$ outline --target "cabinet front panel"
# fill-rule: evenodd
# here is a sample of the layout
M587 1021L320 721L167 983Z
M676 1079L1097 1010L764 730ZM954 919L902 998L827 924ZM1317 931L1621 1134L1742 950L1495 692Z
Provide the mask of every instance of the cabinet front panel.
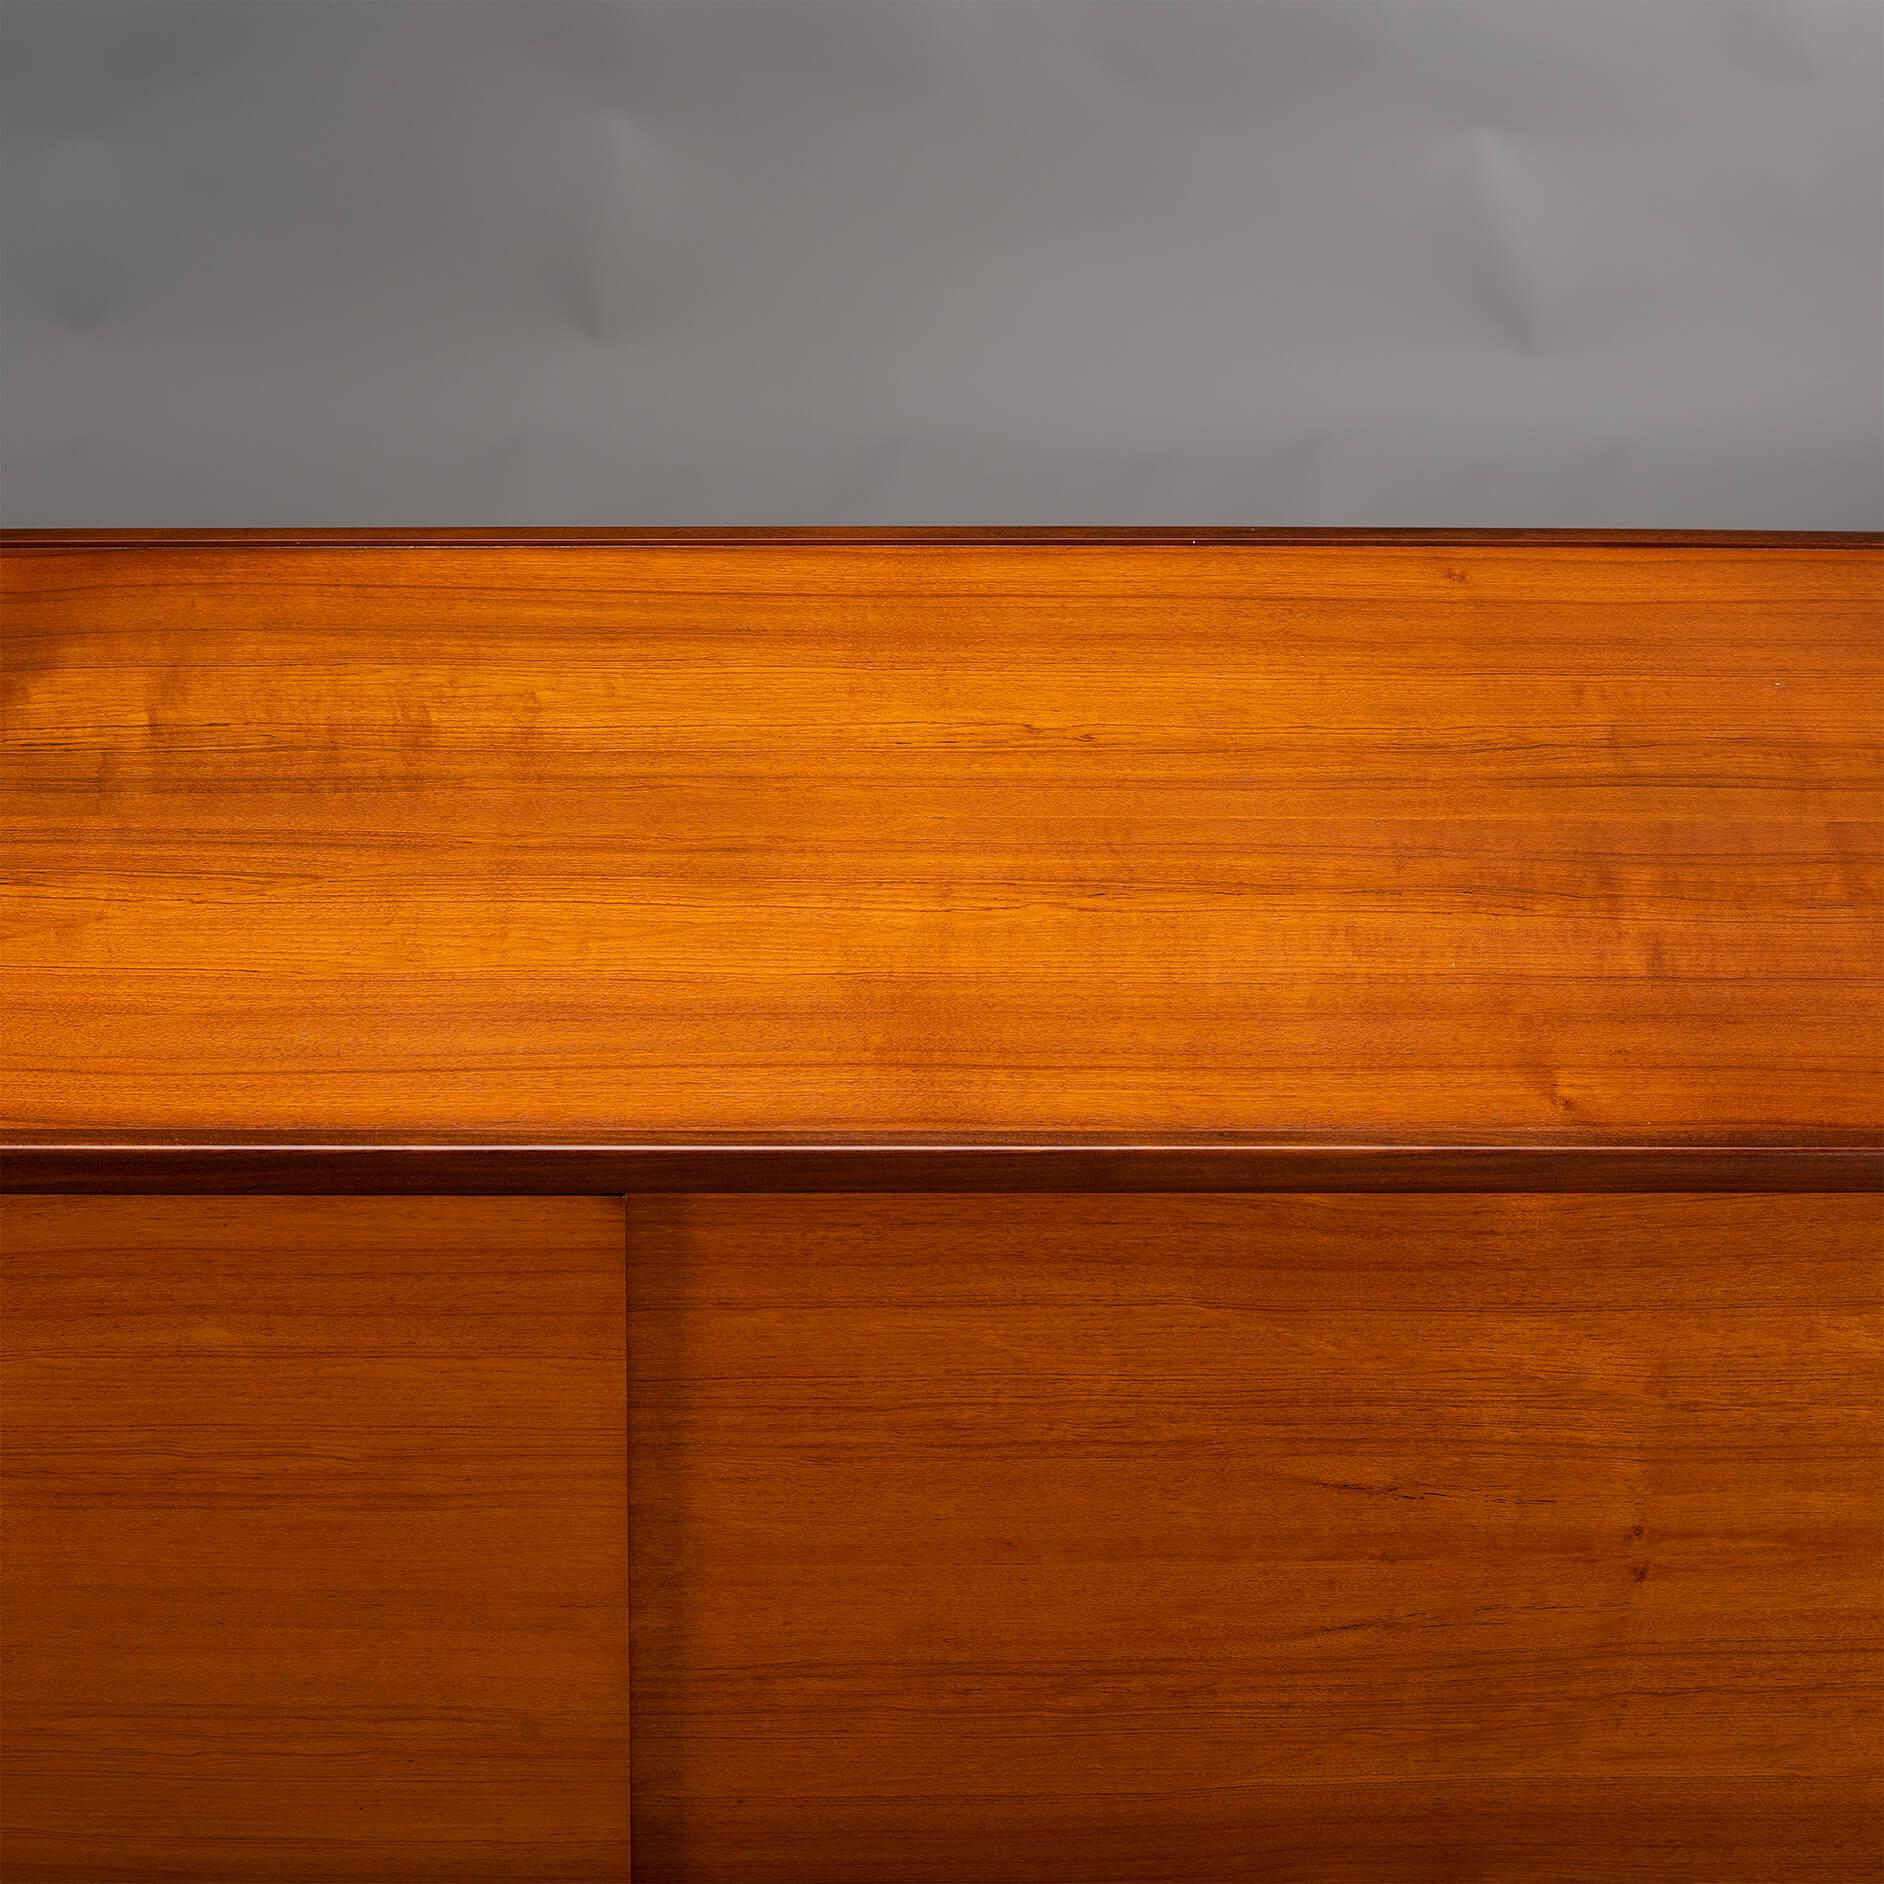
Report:
M621 1205L605 1199L25 1197L6 1201L5 1873L9 1884L168 1880L623 1880L628 1874L626 1479Z
M1152 1884L1685 1880L1697 1884L1873 1879L1880 1832L1880 1199L1862 1196L746 1196L630 1199L637 1877L694 1884Z

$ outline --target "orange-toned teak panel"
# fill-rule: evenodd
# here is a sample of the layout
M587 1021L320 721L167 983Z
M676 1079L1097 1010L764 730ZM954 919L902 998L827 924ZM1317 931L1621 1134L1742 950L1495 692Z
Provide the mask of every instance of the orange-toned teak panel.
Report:
M1863 548L1574 544L780 545L94 546L16 550L8 559L11 874L6 1107L14 1124L285 1128L1035 1130L1566 1128L1651 1132L1872 1124L1878 1112L1880 556Z
M1874 1196L822 1196L629 1199L637 1878L643 1884L1615 1884L1872 1884L1884 1842L1884 1486L1879 1469L1882 1200Z
M622 1206L605 1199L11 1197L5 1201L5 1533L0 1817L7 1884L139 1884L184 1879L235 1884L624 1880L629 1876L628 1633Z

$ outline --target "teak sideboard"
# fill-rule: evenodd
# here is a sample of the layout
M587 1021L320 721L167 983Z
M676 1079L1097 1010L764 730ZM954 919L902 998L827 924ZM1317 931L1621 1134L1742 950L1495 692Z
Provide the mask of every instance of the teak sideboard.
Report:
M1508 532L14 532L6 543L7 771L4 1874L8 1882L630 1880L668 1884L1737 1884L1875 1880L1884 1829L1884 1250L1879 889L1884 556L1877 539Z

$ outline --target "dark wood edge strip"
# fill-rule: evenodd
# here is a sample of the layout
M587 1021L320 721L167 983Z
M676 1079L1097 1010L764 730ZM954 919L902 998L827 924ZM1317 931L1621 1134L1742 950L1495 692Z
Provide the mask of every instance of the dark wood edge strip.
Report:
M69 1193L611 1194L704 1191L1031 1191L1822 1192L1884 1190L1884 1145L1862 1142L1654 1143L1200 1143L728 1142L625 1144L18 1143L0 1153L0 1191Z
M117 529L0 529L0 550L47 550L121 548L558 547L884 547L905 546L1162 547L1300 545L1510 547L1866 550L1884 548L1884 533L1550 529L1215 527L1010 528L962 527L537 528Z

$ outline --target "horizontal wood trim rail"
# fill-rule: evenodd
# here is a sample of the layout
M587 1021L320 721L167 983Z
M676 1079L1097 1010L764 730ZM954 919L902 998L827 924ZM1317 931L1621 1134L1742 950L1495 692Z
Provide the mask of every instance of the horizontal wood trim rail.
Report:
M965 1191L1839 1192L1884 1190L1884 1140L1850 1133L1816 1133L1785 1139L1633 1141L1586 1138L1397 1142L1304 1137L1180 1139L971 1139L654 1138L611 1142L404 1141L363 1137L305 1140L241 1137L22 1137L0 1147L0 1191L53 1193L606 1194L703 1191Z
M0 549L280 547L567 547L862 546L910 546L1153 547L1310 545L1620 547L1717 551L1737 548L1854 550L1884 547L1882 532L1578 529L1356 528L1326 527L911 527L782 527L570 528L489 528L0 529Z

